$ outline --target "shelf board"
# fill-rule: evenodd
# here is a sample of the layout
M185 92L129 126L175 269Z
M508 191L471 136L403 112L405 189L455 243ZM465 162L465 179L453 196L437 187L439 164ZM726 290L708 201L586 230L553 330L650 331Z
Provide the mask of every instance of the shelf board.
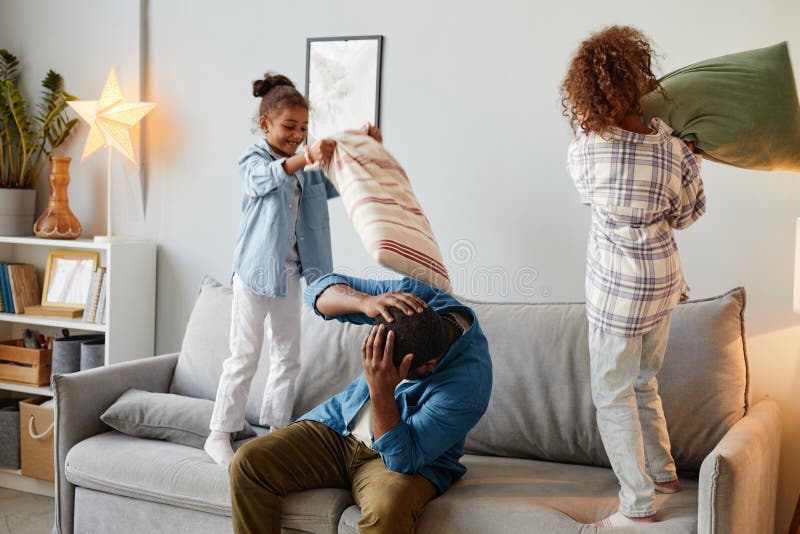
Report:
M119 236L112 236L111 241L95 241L91 238L69 239L44 239L33 236L27 237L5 236L0 236L0 244L9 244L32 245L55 248L70 248L102 251L107 250L113 244L151 244L151 242L145 239L137 237Z
M36 386L13 382L8 382L0 381L0 390L21 392L24 393L52 397L53 393L49 386Z
M15 470L0 468L0 487L10 488L10 489L52 497L54 496L55 484L51 482L33 478L22 475L21 470Z
M71 240L51 239L43 239L35 237L22 237L0 236L0 244L12 244L35 245L50 247L63 248L89 249L94 250L107 250L109 243L105 242L96 242L92 239L75 239Z
M12 322L35 325L74 329L99 332L107 332L107 324L101 324L85 322L81 319L73 319L17 314L4 312L0 312L0 322Z

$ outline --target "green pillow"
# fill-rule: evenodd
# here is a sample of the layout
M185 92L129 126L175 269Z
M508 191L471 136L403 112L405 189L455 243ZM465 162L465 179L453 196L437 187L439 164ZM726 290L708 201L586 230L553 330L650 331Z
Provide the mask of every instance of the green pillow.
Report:
M676 136L688 141L695 141L698 149L707 159L748 169L778 171L800 172L800 107L787 45L785 41L774 46L733 54L698 62L665 75L660 81L666 92L666 97L657 91L645 96L642 101L645 118L660 117L672 127Z

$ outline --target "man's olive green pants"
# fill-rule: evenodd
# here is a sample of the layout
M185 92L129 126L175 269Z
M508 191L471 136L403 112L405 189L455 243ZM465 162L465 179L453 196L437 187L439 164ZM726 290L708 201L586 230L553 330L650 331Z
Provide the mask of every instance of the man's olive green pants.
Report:
M343 437L325 425L312 421L302 421L248 442L237 451L229 468L231 487L234 533L239 534L267 533L279 534L281 523L281 498L292 492L316 488L339 488L351 490L355 501L362 511L359 527L361 533L413 533L417 519L426 503L436 496L435 486L420 474L409 475L388 471L380 455L351 436Z

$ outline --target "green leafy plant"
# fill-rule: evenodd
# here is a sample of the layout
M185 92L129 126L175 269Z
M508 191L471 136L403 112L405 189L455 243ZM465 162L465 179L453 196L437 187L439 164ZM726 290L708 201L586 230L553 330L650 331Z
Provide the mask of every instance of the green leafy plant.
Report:
M63 90L62 76L50 69L42 81L41 98L33 115L29 114L28 106L17 85L19 73L19 60L6 49L0 49L0 188L17 188L26 189L35 188L43 167L53 151L63 143L76 123L78 119L69 119L66 113L67 103L77 98Z

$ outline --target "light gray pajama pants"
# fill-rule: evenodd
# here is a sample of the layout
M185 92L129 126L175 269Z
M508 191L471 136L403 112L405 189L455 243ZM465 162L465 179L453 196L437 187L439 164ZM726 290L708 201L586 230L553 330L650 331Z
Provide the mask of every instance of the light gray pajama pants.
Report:
M274 429L285 427L290 423L295 397L294 387L300 368L300 334L301 288L299 272L295 269L288 272L286 298L281 299L258 295L250 291L237 274L233 280L233 297L231 313L230 347L231 355L224 361L210 426L211 430L226 432L237 432L243 428L247 401L251 382L259 363L265 331L265 320L267 338L269 345L269 371L261 408L259 422Z
M670 444L656 377L662 365L668 339L670 320L668 316L651 330L641 337L627 338L611 335L589 325L589 339L592 397L597 410L597 422L604 446L620 485L620 512L629 517L646 517L655 513L653 481L664 482L676 480L676 469L670 450Z

